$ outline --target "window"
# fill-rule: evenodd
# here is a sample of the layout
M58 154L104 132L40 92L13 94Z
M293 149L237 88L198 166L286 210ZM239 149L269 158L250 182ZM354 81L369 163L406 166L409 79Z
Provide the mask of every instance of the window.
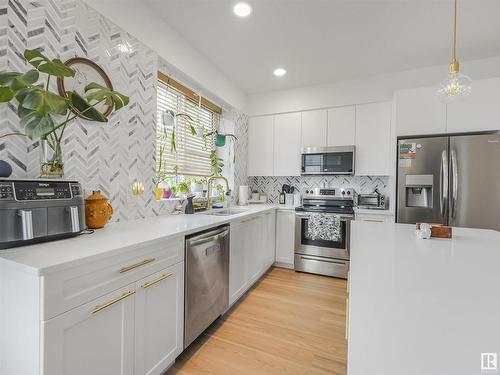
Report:
M161 168L165 174L171 175L194 176L212 176L211 156L212 138L203 139L202 134L207 134L219 128L220 108L202 97L200 106L199 97L193 92L172 79L159 73L157 93L157 140L156 153L157 171L162 161ZM190 133L189 121L182 117L178 117L175 132L176 151L171 151L172 125L164 123L163 117L166 110L171 110L175 113L186 113L194 120L193 124L198 134L194 136ZM165 145L163 155L161 155L162 138L165 134Z

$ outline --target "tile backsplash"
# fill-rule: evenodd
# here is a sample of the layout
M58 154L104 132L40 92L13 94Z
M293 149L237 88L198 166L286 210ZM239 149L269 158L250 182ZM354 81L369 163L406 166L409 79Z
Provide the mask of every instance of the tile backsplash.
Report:
M72 0L54 0L18 1L0 0L0 70L13 71L27 71L31 67L23 59L24 49L37 49L51 58L58 58L64 61L75 56L88 58L101 66L110 78L115 89L131 97L128 106L111 115L107 124L94 123L78 119L68 126L62 147L66 178L80 181L86 191L101 190L109 199L114 208L113 221L128 220L158 215L170 212L173 208L174 203L166 201L158 202L154 199L155 177L156 123L156 89L159 60L157 53L90 7L82 1ZM0 138L0 159L8 161L13 167L13 178L37 178L39 174L39 142L21 137ZM248 118L244 114L232 109L227 109L229 118L234 122L234 131L238 138L236 149L231 153L234 178L236 184L246 183L246 137ZM0 105L0 135L21 130L15 106ZM137 179L145 185L145 193L137 197L131 195L131 186ZM56 91L56 83L53 78L51 88Z
M389 176L307 176L285 177L258 177L249 177L248 182L250 189L266 193L271 203L277 203L279 199L279 193L284 184L293 186L303 194L305 193L305 190L317 187L335 187L352 188L358 193L372 193L376 188L382 194L389 195Z

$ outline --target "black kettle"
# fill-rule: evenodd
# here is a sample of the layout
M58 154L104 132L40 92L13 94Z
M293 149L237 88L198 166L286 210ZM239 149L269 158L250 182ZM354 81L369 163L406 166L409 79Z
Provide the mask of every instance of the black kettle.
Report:
M193 214L196 212L194 211L193 198L196 196L194 195L190 195L186 197L186 202L184 212L186 214Z

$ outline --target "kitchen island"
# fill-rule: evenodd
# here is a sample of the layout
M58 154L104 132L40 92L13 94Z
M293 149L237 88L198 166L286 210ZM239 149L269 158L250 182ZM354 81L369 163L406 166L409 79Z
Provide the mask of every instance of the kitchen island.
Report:
M351 263L349 295L348 375L439 375L446 374L461 375L482 374L481 365L493 364L491 355L484 355L482 360L482 353L500 353L500 232L488 230L453 228L453 239L420 239L416 238L414 225L385 223L353 222L351 237Z

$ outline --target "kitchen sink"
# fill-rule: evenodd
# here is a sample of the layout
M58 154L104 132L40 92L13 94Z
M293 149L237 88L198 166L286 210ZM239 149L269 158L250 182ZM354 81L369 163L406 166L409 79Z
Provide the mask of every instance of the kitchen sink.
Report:
M205 215L224 216L229 216L239 214L248 211L248 209L241 209L231 208L227 209L215 209L200 213Z

